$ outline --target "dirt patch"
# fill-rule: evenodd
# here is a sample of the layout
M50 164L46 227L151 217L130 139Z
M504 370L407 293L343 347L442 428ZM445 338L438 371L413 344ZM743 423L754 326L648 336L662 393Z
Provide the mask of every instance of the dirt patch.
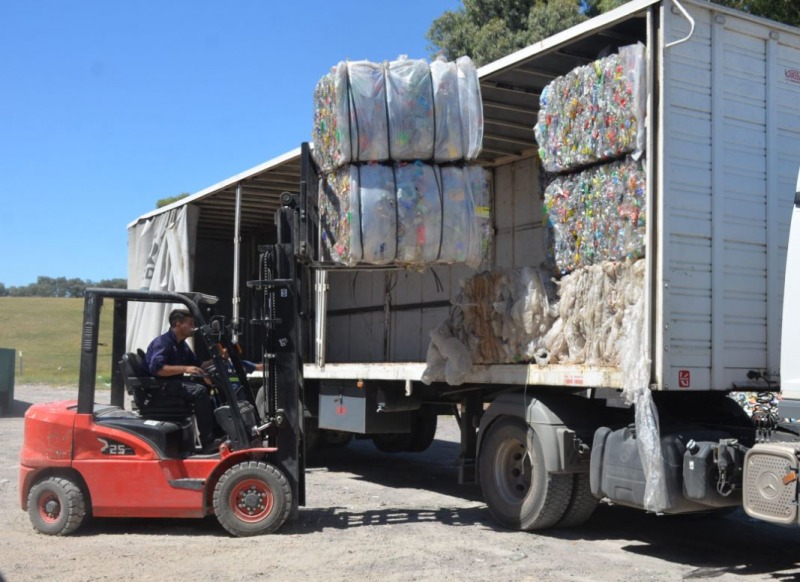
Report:
M20 506L17 480L24 411L31 403L75 397L74 389L17 385L12 417L0 418L0 522L0 572L8 582L24 580L174 580L194 577L205 580L313 579L338 580L570 580L603 581L712 579L719 580L796 580L800 575L800 530L755 522L740 512L724 517L659 517L623 508L601 506L589 522L580 528L533 533L503 531L494 524L476 486L457 486L458 434L454 419L442 416L434 445L423 454L381 454L369 441L354 441L350 446L313 457L307 475L307 506L300 509L299 519L288 523L275 535L241 539L230 537L212 517L200 520L94 519L71 537L50 537L35 533Z

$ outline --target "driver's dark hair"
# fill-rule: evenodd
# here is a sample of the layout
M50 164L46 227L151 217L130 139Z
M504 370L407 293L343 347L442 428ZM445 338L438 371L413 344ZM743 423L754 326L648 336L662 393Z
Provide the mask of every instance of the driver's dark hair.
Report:
M192 317L192 314L188 310L184 309L174 309L169 316L169 320L170 328L174 327L179 323L183 321L186 317Z

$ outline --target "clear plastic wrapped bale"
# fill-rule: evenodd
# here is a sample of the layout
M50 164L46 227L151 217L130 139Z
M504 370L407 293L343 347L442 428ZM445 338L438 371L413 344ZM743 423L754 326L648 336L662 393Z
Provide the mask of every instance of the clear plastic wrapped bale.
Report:
M482 150L483 130L484 123L482 98L477 70L472 60L466 56L461 56L456 61L458 73L459 101L460 107L463 159L468 161L477 159Z
M440 163L474 160L480 154L483 134L482 102L476 68L468 57L461 57L455 62L436 61L430 65L426 61L403 58L389 63L376 64L366 61L340 62L317 83L314 95L313 157L324 173L350 163L419 160Z
M441 166L416 162L392 164L353 164L333 171L320 180L321 241L325 260L350 266L361 264L394 265L420 269L430 265L461 263L477 268L487 254L491 237L490 192L486 172L481 167Z
M434 93L430 69L427 63L421 60L401 59L387 64L386 71L389 141L389 155L392 160L434 160L435 150Z
M440 162L461 160L464 156L464 146L462 134L462 125L459 95L459 71L455 62L449 62L439 59L430 64L434 95L435 133L436 137L435 152L435 159Z
M397 196L397 260L400 264L412 266L432 264L438 260L442 239L442 203L435 166L420 162L397 165L395 173Z
M601 261L631 259L644 256L646 225L646 185L645 172L641 161L628 159L593 167L577 173L556 176L545 188L544 210L547 222L549 251L559 272L567 273L583 266L595 264Z
M394 260L396 252L396 232L395 187L392 168L386 165L370 164L366 165L348 165L333 172L320 181L320 194L321 240L324 257L332 262L351 266L361 263L374 264L388 264Z
M616 158L626 154L639 158L644 149L646 84L645 47L640 43L620 48L619 52L577 68L547 85L541 93L538 118L534 131L543 167L549 172L560 172L573 170L595 163Z
M360 161L384 161L389 159L387 99L383 65L365 61L343 61L336 65L317 84L314 95L314 113L313 155L319 167L326 172L350 163Z

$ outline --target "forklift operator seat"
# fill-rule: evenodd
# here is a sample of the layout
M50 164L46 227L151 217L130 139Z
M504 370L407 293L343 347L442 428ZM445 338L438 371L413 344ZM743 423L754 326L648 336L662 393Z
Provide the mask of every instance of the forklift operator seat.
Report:
M150 374L145 364L144 354L141 349L136 352L130 352L123 355L120 364L120 369L126 389L133 399L134 406L142 417L149 419L176 422L182 422L193 415L192 406L180 397L166 394L165 381Z

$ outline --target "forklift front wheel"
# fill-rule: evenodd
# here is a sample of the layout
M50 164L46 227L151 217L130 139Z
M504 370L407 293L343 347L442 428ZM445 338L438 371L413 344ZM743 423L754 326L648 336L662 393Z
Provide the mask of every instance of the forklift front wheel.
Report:
M291 489L287 479L277 467L264 462L245 461L232 466L224 473L215 486L213 497L214 510L219 522L229 532L238 537L250 536L276 532L287 519L291 509L292 501Z
M78 485L66 478L60 477L50 477L39 482L31 488L28 498L28 513L34 529L48 535L67 535L78 529L86 517L86 505L83 493Z

